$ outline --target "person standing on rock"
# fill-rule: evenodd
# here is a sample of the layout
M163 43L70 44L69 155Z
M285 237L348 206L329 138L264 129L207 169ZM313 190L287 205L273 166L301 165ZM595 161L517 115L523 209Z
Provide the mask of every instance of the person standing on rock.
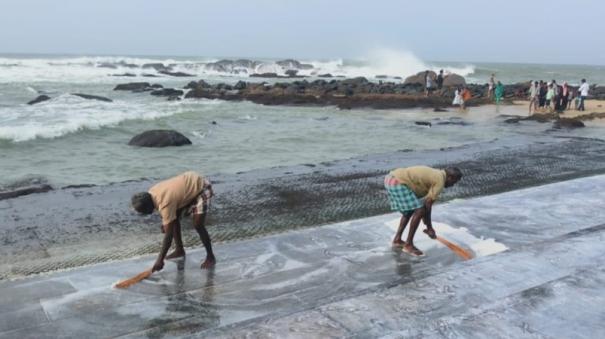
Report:
M583 111L585 110L584 103L589 92L589 86L585 79L581 79L581 85L578 90L580 98L580 102L578 108L578 110Z
M428 97L433 89L433 80L429 71L427 70L425 73L425 96Z
M454 101L453 99L452 105L457 106L459 106L461 112L464 108L464 102L462 98L462 89L458 87L457 87L454 94Z
M529 113L531 116L532 112L532 107L535 114L537 111L539 99L539 85L538 81L536 81L532 83L532 81L530 81L530 90L529 88L530 96Z
M461 179L462 175L461 171L455 167L450 167L443 170L436 169L425 166L415 166L395 169L385 176L384 183L392 211L399 211L402 215L398 229L392 242L393 246L401 246L403 251L415 256L420 256L424 253L414 246L413 240L421 219L427 227L424 232L430 237L435 239L436 235L431 218L433 204L438 198L444 187L451 187ZM403 242L402 235L409 221L410 223L407 240Z
M499 81L498 80L495 90L495 99L496 105L500 105L499 104L502 99L504 95L504 88L503 84Z
M441 69L438 76L437 77L437 89L440 90L442 89L444 78L444 73L443 69Z
M488 84L488 99L490 99L493 97L495 84L495 74L491 74Z
M161 271L164 265L164 259L171 259L185 256L181 233L180 219L183 213L191 214L194 228L198 233L206 250L206 260L200 265L203 270L214 266L216 261L212 249L210 237L205 227L205 220L208 209L208 204L213 195L211 183L207 179L193 171L189 171L182 174L158 183L150 188L148 192L141 192L134 195L131 200L132 207L141 214L151 214L157 209L162 219L161 230L164 236L161 250L153 267L153 271ZM172 244L173 238L175 243L175 250L167 256L168 251Z

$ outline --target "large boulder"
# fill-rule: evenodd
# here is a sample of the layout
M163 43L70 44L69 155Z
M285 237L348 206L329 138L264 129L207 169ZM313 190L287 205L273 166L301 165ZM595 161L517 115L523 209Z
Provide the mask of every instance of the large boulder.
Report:
M421 71L423 72L420 72L415 75L410 76L405 79L404 84L420 84L424 86L425 86L425 71ZM429 76L434 80L435 80L437 76L435 72L431 71L429 71ZM436 84L437 83L433 84L436 85Z
M149 130L135 136L129 141L128 145L134 146L147 147L158 147L177 146L188 145L192 144L190 140L179 132L172 130Z
M452 73L445 76L443 82L443 87L461 86L465 86L466 84L465 78L457 74Z
M36 98L32 100L27 103L28 105L32 105L45 101L52 99L49 96L45 95L41 95Z
M72 95L80 97L84 99L93 100L95 100L107 102L112 102L112 100L108 98L100 96L86 94L78 93L72 93Z

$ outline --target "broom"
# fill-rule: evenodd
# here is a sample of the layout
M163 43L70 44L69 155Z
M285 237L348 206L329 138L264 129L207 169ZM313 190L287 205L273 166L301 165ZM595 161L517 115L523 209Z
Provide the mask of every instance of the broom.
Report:
M469 260L473 258L473 254L469 251L437 235L436 240L437 240L447 247L464 260ZM428 233L425 229L424 232L428 234Z
M124 289L129 287L149 277L152 273L152 269L149 269L143 272L142 272L131 278L124 280L118 282L113 285L114 288L119 288Z

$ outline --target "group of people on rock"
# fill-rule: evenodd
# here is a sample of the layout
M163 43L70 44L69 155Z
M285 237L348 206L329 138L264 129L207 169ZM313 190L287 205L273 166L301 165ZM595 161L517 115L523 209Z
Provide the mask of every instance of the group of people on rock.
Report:
M585 111L584 103L589 91L589 86L585 79L581 79L581 84L577 90L572 87L565 81L560 86L554 79L549 83L542 81L530 81L529 96L530 98L529 113L532 114L532 108L534 113L538 112L561 113L566 110L575 109L581 111Z

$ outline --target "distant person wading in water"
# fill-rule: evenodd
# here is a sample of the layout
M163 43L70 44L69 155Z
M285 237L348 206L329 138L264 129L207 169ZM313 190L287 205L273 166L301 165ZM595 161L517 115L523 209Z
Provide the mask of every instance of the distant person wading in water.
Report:
M402 246L404 251L417 257L424 253L414 246L413 240L421 219L427 227L425 231L429 237L435 239L436 235L431 218L433 204L438 198L444 187L451 187L461 179L463 173L457 168L453 167L440 170L424 166L416 166L412 167L395 169L386 176L384 182L392 211L399 211L402 215L398 229L392 242L393 246ZM404 243L402 235L409 221L410 225L407 239Z
M495 74L491 74L488 84L488 98L492 98L494 93L495 81Z

